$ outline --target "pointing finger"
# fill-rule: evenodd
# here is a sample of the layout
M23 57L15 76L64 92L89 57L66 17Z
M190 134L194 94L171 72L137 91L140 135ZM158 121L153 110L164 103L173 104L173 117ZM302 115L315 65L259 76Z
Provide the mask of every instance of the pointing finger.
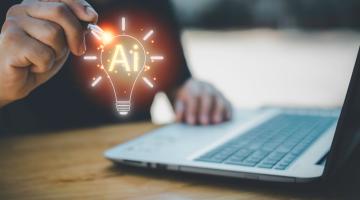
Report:
M82 21L93 23L96 23L98 19L98 15L96 11L94 9L87 1L83 0L41 0L44 2L61 2L67 5L72 11L76 16L76 17Z

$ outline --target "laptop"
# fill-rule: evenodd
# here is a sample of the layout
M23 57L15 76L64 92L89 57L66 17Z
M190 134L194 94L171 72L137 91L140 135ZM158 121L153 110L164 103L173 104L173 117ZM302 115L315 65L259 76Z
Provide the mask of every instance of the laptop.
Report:
M360 138L360 76L360 52L357 59L342 108L328 109L314 109L272 108L237 111L233 120L224 124L205 127L176 124L168 125L148 133L140 137L105 151L105 157L116 163L132 166L195 173L269 181L286 182L307 182L316 180L323 177L332 177L346 164L355 148L359 144Z

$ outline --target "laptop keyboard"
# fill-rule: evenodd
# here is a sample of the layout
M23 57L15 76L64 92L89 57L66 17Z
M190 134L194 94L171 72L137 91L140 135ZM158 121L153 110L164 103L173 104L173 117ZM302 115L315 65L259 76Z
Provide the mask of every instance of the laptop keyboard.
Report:
M323 133L337 120L338 117L289 114L280 114L276 116L241 135L234 138L222 145L202 155L195 160L199 161L217 163L223 163L233 165L281 170L284 170L292 163Z

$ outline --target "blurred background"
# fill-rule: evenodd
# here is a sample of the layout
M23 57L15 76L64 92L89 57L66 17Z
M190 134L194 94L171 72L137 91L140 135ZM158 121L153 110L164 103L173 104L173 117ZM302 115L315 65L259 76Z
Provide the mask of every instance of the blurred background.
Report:
M360 43L360 0L172 0L175 8L179 23L183 28L182 40L188 63L194 76L213 83L230 99L235 108L256 108L264 106L311 107L338 107L342 105L346 92L347 87ZM173 120L173 114L163 94L159 94L154 102L152 110L153 122L158 123L165 123Z
M179 20L184 26L194 28L229 29L242 29L258 27L283 28L288 28L317 29L347 28L356 29L360 29L360 1L356 0L172 0L176 8L178 14Z

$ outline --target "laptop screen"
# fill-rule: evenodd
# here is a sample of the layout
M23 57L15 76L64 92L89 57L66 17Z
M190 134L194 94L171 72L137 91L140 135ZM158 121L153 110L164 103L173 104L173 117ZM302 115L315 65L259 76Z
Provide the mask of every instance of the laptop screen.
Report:
M339 171L350 158L351 154L360 142L360 50L359 50L356 62L349 85L345 100L343 106L337 126L336 130L332 144L326 164L325 169L325 176L331 176L335 173Z

